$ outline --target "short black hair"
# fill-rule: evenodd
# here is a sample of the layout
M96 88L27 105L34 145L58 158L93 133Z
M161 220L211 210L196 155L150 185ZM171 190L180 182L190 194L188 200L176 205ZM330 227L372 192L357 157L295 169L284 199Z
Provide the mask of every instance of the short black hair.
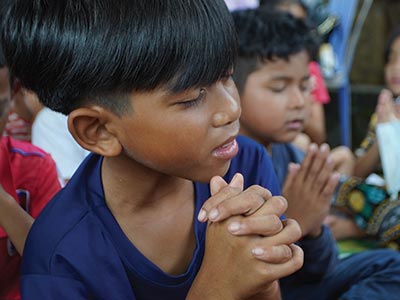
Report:
M315 56L318 48L319 40L306 21L294 17L290 14L285 12L268 10L262 7L260 8L232 12L238 36L238 58L234 73L234 78L240 92L242 92L248 76L258 68L260 64L278 59L289 60L290 56L298 53L304 50L309 54L311 61Z
M122 114L126 110L128 103L126 95L134 91L148 91L162 86L173 92L178 92L194 87L211 85L229 72L234 64L236 53L236 36L231 16L223 0L90 0L14 0L5 13L5 25L1 33L5 56L11 72L21 81L22 85L36 92L41 102L52 109L67 114L81 105L89 102L101 105L118 114Z
M6 63L4 55L2 49L1 45L0 47L0 68L2 68L6 66Z
M396 25L390 34L386 42L384 50L384 62L386 65L389 61L389 57L391 52L391 48L396 39L400 37L400 25Z

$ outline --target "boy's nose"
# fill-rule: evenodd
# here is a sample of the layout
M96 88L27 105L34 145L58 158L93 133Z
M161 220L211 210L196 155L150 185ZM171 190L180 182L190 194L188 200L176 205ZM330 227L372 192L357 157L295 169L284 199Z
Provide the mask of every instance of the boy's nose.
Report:
M290 99L290 107L293 108L302 108L305 106L306 100L306 93L302 91L298 88L295 88L293 92Z
M227 125L236 121L238 121L241 113L241 109L239 97L236 88L231 88L227 89L223 87L217 89L218 93L217 98L215 102L217 103L215 113L213 114L213 118L212 122L214 127L218 127L222 126Z

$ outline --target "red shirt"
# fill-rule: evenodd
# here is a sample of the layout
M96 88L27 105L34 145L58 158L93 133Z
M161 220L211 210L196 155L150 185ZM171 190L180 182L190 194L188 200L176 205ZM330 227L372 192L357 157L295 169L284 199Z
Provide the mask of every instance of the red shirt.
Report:
M326 104L330 102L330 97L323 77L319 66L317 62L313 61L312 60L309 64L309 72L311 77L314 77L315 82L315 86L311 93L315 101L322 104Z
M55 163L50 155L30 143L16 140L10 137L2 137L0 141L0 182L5 190L15 198L18 203L35 219L47 203L60 189ZM0 226L0 300L17 300L21 299L19 288L19 270L21 258L13 247L6 234Z

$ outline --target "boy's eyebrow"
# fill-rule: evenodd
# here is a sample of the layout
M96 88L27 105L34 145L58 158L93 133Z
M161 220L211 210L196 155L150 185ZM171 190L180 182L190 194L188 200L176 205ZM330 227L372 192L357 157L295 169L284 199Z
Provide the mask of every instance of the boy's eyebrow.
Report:
M291 80L293 77L285 75L277 75L279 76L272 77L271 80L274 81L284 81ZM301 80L306 80L310 79L310 75L309 74L307 75L302 77Z

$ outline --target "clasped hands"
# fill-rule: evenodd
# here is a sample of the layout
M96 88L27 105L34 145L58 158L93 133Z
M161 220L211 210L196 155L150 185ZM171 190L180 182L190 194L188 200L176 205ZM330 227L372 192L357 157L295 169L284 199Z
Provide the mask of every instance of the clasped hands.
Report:
M213 177L210 183L211 196L204 204L198 215L199 222L208 222L204 260L189 295L194 295L190 299L196 299L196 286L206 286L205 290L200 287L202 299L241 299L281 299L277 280L293 273L302 267L303 259L303 252L295 243L302 235L298 223L292 219L280 220L287 208L287 202L282 196L272 196L268 190L260 186L254 185L244 190L244 180L242 174L236 174L230 183L225 182L220 176Z

